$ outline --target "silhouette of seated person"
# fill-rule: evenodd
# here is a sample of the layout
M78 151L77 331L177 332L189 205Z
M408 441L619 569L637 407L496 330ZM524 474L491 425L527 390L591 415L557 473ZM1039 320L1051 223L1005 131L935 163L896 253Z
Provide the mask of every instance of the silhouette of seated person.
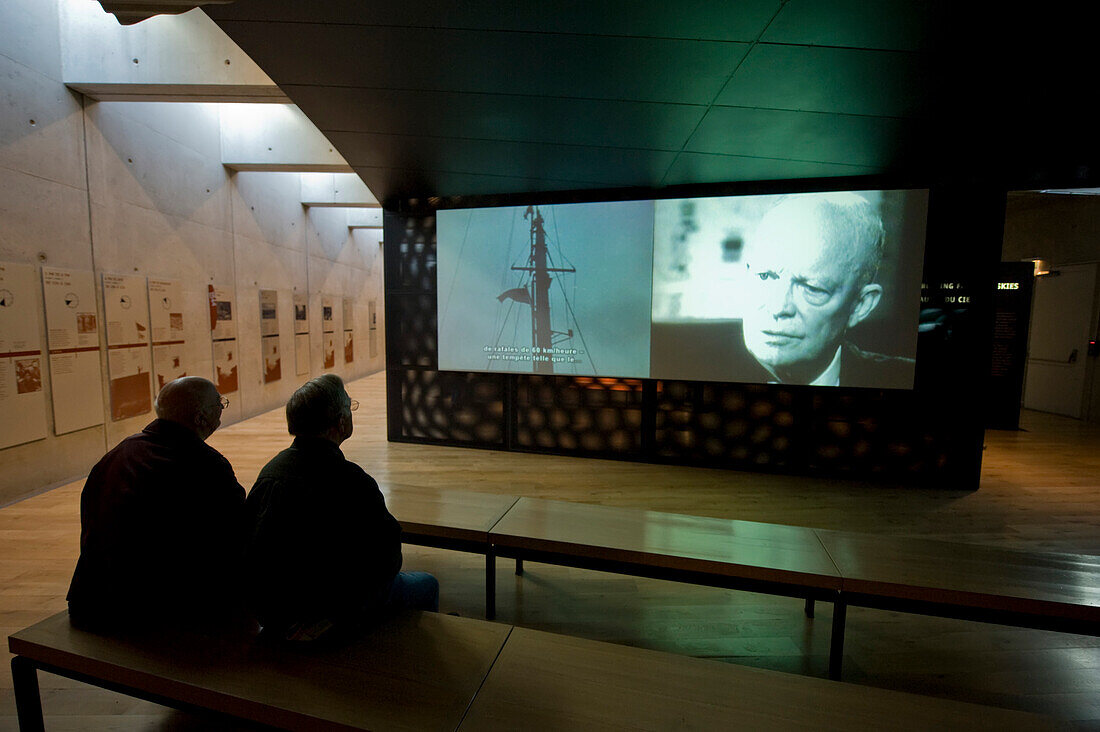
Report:
M434 576L423 572L402 572L400 525L388 511L376 481L357 464L346 459L339 446L353 434L353 411L359 406L348 395L339 376L327 374L307 382L293 394L286 406L287 429L294 438L290 447L277 454L262 470L247 499L247 510L250 533L244 553L250 606L269 638L302 641L346 636L390 613L405 609L438 610L439 586Z
M220 425L222 411L228 404L211 381L197 377L183 377L164 385L155 402L156 419L138 433L123 440L93 467L82 490L80 553L67 597L72 623L96 629L117 630L168 623L202 626L239 622L244 601L239 589L245 494L226 458L204 442Z

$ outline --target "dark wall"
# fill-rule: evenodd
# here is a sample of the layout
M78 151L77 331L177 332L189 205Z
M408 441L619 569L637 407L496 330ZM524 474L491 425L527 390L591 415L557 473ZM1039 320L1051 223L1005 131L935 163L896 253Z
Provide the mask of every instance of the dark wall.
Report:
M970 489L978 486L983 436L983 400L990 362L992 285L999 260L1004 218L1004 191L968 186L932 188L924 273L925 293L921 307L937 309L937 327L924 328L918 339L916 387L911 391L512 374L437 371L435 232L434 206L411 201L384 213L388 414L389 440L796 473L837 475ZM676 192L680 195L722 195L732 191L711 189ZM582 199L539 196L540 204ZM512 197L476 205L499 205L523 202ZM889 187L863 181L852 188ZM812 190L812 184L801 180L797 187ZM611 194L586 200L629 197ZM776 192L739 188L736 192Z

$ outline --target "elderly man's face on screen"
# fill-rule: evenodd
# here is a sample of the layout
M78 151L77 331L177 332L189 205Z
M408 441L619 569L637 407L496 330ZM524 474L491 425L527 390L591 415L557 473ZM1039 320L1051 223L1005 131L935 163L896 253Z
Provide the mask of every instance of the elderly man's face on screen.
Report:
M789 196L768 212L749 239L746 260L748 280L743 321L744 344L754 357L780 379L792 383L809 383L825 369L833 359L845 332L868 316L881 298L882 287L870 283L881 257L882 227L879 217L864 199L848 193L822 196Z

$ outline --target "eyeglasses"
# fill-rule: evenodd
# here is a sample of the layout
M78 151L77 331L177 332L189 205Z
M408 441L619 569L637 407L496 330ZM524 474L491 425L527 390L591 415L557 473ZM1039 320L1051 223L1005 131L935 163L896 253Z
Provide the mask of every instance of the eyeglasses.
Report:
M226 397L222 396L219 400L219 404L222 410L226 409L229 406L230 402Z
M359 406L359 402L355 399L351 399L349 405L350 411L354 411L353 412L357 410Z

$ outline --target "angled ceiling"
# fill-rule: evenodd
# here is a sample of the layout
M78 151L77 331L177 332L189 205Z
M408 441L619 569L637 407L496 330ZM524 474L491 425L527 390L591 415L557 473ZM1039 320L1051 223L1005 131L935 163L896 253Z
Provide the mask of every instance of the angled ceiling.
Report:
M515 3L505 0L396 2L265 0L241 0L203 8L315 123L381 201L402 198L880 174L921 178L990 177L1028 181L1056 169L1076 179L1092 176L1087 163L1091 133L1078 135L1076 103L1061 91L1072 86L1073 68L1050 74L1030 61L1051 58L1041 41L1075 26L1072 18L1042 19L1034 9L1026 18L966 16L949 4L908 0L725 0Z

